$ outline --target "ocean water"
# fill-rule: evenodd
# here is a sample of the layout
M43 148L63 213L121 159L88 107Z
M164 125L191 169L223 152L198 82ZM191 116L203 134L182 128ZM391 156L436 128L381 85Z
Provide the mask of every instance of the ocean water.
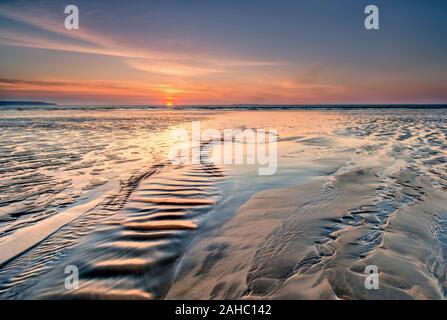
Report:
M0 110L0 299L38 298L77 299L241 298L259 297L286 298L443 298L446 294L445 229L447 174L447 113L446 109L290 110L174 110L114 108ZM170 161L169 153L176 140L172 133L180 129L190 130L192 121L200 121L202 127L221 131L228 128L276 129L278 133L278 169L273 176L259 176L256 165L225 165L211 161L206 149L201 163L177 165ZM359 264L369 260L379 265L384 272L385 291L370 293L358 285L364 277L358 270ZM228 241L228 235L242 226L246 226L243 236L254 241L244 247L243 263L237 264L239 248L244 241ZM75 266L79 271L79 289L66 289L66 266ZM299 197L284 190L317 183L316 194ZM247 205L257 213L243 224L233 224L244 216L243 207ZM273 192L268 204L251 204L266 192ZM288 213L260 222L265 215L285 209ZM316 293L309 291L316 283L328 283ZM417 238L424 246L412 247L407 240ZM355 280L339 281L337 275L347 275ZM424 223L428 230L415 228L414 223ZM220 275L228 275L228 280L215 283ZM301 203L293 203L292 198L303 198ZM327 212L330 216L319 215L319 211ZM304 228L307 236L299 236Z

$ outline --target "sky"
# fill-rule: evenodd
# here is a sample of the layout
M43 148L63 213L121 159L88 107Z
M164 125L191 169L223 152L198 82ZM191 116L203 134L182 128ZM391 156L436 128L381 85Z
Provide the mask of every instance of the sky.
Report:
M0 0L0 100L23 100L44 101L67 105L86 104L152 105L245 104L330 104L447 103L447 1L443 0L143 0L103 0L14 1ZM379 9L380 30L368 30L364 27L365 7L374 3ZM80 30L66 30L64 9L69 3L79 7Z

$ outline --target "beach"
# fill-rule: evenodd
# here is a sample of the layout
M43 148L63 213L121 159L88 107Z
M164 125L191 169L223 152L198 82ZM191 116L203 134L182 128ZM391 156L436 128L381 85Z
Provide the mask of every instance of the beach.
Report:
M416 109L396 108L284 110L242 110L232 109L172 110L117 108L106 109L50 109L0 110L0 299L444 299L447 293L447 109ZM177 141L172 131L191 131L191 122L200 122L201 128L221 132L226 129L277 130L277 168L272 175L259 175L259 165L251 163L229 164L213 161L216 148L200 145L202 157L199 163L175 164L170 157L170 151ZM365 288L366 266L377 266L380 283L378 289ZM79 273L78 289L66 289L67 266L75 266ZM238 141L246 147L245 152L250 152L246 142Z

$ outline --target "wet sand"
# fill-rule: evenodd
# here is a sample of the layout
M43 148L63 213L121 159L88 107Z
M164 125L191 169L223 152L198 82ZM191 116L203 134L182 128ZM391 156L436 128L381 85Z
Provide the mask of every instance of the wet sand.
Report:
M2 160L4 165L0 180L4 191L0 203L0 298L7 299L402 299L443 299L447 292L446 272L447 242L447 112L443 110L370 110L360 111L236 111L214 112L175 111L168 113L149 111L84 111L76 115L63 111L55 115L53 111L9 114L2 118ZM274 176L258 176L256 165L215 165L206 154L199 165L172 165L165 157L171 143L169 132L175 127L188 127L189 121L200 119L205 128L274 128L278 130L278 170ZM79 290L67 290L64 285L65 267L72 264L79 268L80 286ZM380 271L380 289L365 290L366 265L376 265ZM43 134L31 139L31 128ZM56 144L58 134L63 142ZM29 128L29 136L22 129Z
M447 230L446 138L445 115L439 116L422 114L404 115L386 114L381 117L373 113L364 120L352 119L360 122L357 126L346 128L348 132L365 138L364 144L354 149L349 160L334 161L328 171L336 169L334 173L301 186L265 191L256 194L239 209L233 218L222 226L211 236L200 241L192 247L180 264L177 279L167 297L171 299L193 298L199 299L444 299L447 291L445 256L446 250L445 234ZM367 290L364 285L367 275L364 271L367 265L376 265L381 273L379 290ZM300 139L296 142L326 147L334 136L315 139ZM314 160L326 164L328 157Z

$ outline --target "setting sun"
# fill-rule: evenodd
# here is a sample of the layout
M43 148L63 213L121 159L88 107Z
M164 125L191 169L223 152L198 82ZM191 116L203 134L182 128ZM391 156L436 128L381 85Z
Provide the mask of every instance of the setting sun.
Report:
M165 104L168 108L169 107L173 106L173 102L171 101L166 101Z

